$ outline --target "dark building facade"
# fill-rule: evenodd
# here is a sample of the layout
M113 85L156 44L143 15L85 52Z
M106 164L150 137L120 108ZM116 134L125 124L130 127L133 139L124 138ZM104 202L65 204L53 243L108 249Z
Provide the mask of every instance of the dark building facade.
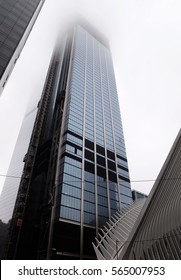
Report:
M3 89L12 70L20 54L23 47L39 13L44 2L44 0L0 0L0 95Z
M50 259L88 259L95 258L92 243L99 230L117 210L132 203L132 196L119 106L111 54L107 42L103 36L89 27L76 24L73 29L60 39L55 49L40 102L28 150L25 159L25 164L11 224L10 238L6 258L25 259L45 258Z

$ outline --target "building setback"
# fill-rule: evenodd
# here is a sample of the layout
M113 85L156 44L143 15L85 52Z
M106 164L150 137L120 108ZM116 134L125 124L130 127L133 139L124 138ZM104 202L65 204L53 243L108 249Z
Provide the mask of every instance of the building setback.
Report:
M92 242L100 229L117 210L132 203L132 198L127 161L116 86L111 55L108 44L105 38L86 24L76 25L60 39L55 49L50 65L45 85L40 102L28 150L25 159L25 165L11 224L11 232L6 258L13 259L90 259L95 258Z
M16 62L27 39L29 35L39 13L44 2L44 0L0 0L0 94L1 94L11 72Z

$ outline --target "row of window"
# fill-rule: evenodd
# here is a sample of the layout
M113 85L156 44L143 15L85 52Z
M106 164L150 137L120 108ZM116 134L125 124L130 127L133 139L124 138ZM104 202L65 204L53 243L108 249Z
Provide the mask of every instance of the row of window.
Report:
M64 161L62 162L70 164L76 167L81 168L82 166L82 162L74 159L67 156L65 156L64 159ZM82 156L82 151L76 148L73 148L78 150L74 153L77 155L80 153L80 156ZM70 145L66 145L66 147L68 146Z
M84 200L87 201L92 202L90 203L95 203L95 193L94 193L84 190Z
M66 135L66 139L71 141L72 142L73 142L81 146L82 146L82 143L83 141L75 136L68 133Z
M89 132L85 132L85 137L91 141L94 141L94 135L92 134L87 133Z
M82 129L81 128L71 124L69 124L66 126L65 127L73 132L78 133L82 133Z
M104 186L106 187L97 186L97 191L98 195L104 196L107 197L107 185Z
M80 108L78 107L83 108L84 106L84 100L82 96L77 92L74 97L74 95L72 95L72 91L70 96L69 94L69 96L68 100L67 105L73 105L78 102L79 106L76 108Z
M83 119L79 118L78 115L75 119L75 116L74 116L70 113L68 121L70 124L73 124L77 126L82 128L83 126Z
M121 145L119 144L121 143L116 142L115 144L118 155L120 151L122 155L122 153L124 153L126 157L126 153L125 146ZM119 152L118 153L118 151L119 151Z
M105 138L104 140L104 133L101 131L96 131L96 143L97 143L102 146L104 146L105 143L104 142ZM99 144L100 141L102 144Z
M120 150L124 152L126 152L124 142L123 144L119 144L121 143L117 140L116 142L115 140L116 151L117 149L117 154L119 154L118 150ZM124 157L126 157L125 155Z
M75 221L80 222L80 210L78 210L66 207L67 206L61 206L60 211L60 217L66 219Z
M70 114L70 118L68 119L68 126L75 126L78 130L82 131L83 129L83 120L79 118L78 114L76 118L75 117L74 119L72 114ZM93 135L94 135L94 130L95 132L94 126L92 121L92 124L87 120L85 124L85 129L86 133ZM113 148L113 137L112 133L109 132L111 131L106 129L106 143L112 146ZM98 125L96 130L97 138L100 138L98 139L102 140L104 139L104 135L103 128L98 129L99 127ZM125 149L121 147L120 148L120 143L117 143L119 148L119 149L123 150L124 153L125 151ZM67 122L65 122L65 126L67 123Z
M78 178L81 178L82 176L82 172L81 168L79 168L75 166L65 163L63 167L63 172Z
M81 197L81 185L82 185L80 181L79 188L76 187L78 186L74 187L76 186L72 186L71 181L69 184L67 183L68 184L64 183L62 185L62 192L63 194L78 198L80 199Z
M84 190L87 191L94 193L95 191L95 184L93 183L84 181Z
M82 90L76 89L76 90L72 88L71 90L70 88L70 94L67 101L67 104L70 104L75 102L79 100L81 105L83 106L84 104L84 91Z
M81 211L77 210L62 206L60 212L60 217L66 219L75 221L80 222L80 212ZM84 222L85 224L94 225L96 224L96 218L95 214L84 212ZM101 211L99 211L100 213L98 217L98 222L99 226L104 225L105 225L108 219L108 215L107 211L104 211L104 209L98 209ZM101 215L102 214L104 215Z
M79 53L77 52L74 54L74 58L73 63L75 64L73 64L75 71L79 72L79 74L82 74L84 78L85 71L85 68L86 62L84 58L85 58L85 54L84 51L82 56L79 54L80 52L79 50ZM81 71L80 73L79 70L80 66L83 66L81 67Z
M82 178L78 178L75 176L73 176L69 174L63 173L64 174L60 175L60 182L63 182L77 188L80 188L81 190L82 186ZM60 189L61 191L61 188Z
M64 182L62 186L62 193L79 198L81 198L81 194L82 182L76 179L78 178L74 177L71 177L73 176L69 175L69 180L66 180L65 175L64 178ZM86 182L84 182L84 190L86 194L84 198L86 200L88 200L94 202L95 185L92 183ZM98 198L99 196L100 198L99 204L102 204L104 199L108 200L107 199L107 184L104 183L104 185L100 186L100 182L97 182L98 186L97 187ZM117 187L112 190L111 189L111 185L108 186L109 190L110 199L117 201L119 201L119 199L117 191ZM120 191L123 195L124 194L130 195L130 189L120 186ZM94 180L92 182L96 179L95 178L91 178ZM100 202L101 200L102 198L102 203ZM105 200L104 203L105 205Z
M78 111L83 112L84 110L84 103L81 103L81 100L79 104L78 100L77 100L73 102L69 102L71 103L69 104L68 105L71 111L72 110L76 112L76 108L77 110Z
M6 1L7 2L1 2L0 5L0 9L3 14L8 14L10 12L18 15L21 14L22 10L24 10L26 6L26 12L29 11L33 12L35 9L37 5L37 3L33 3L32 1L30 2L26 2L26 0L23 7L22 3L16 2L15 1L15 5L10 4Z
M114 200L110 200L110 204L111 212L113 210L118 211L120 208L120 203L119 202Z
M118 173L121 175L126 176L124 177L129 178L129 174L128 171L126 171L121 168L119 170L118 168Z
M115 140L116 145L122 149L124 151L125 151L125 147L124 142L120 137Z
M77 114L77 116L82 118L82 116L84 112L83 107L81 109L80 107L76 109L76 104L72 105L74 104L70 104L68 108L67 107L66 120L69 118L69 114L73 113L74 115Z
M112 139L109 140L112 141ZM76 109L76 108L75 107L75 109ZM92 112L91 113L92 115ZM111 129L110 130L111 132Z
M22 15L16 16L18 15L12 15L14 14L10 13L8 15L1 24L4 25L9 26L7 27L11 28L16 24L18 23L19 24L22 26L26 26L30 18L30 14L25 14L25 16L23 12Z
M91 213L84 212L84 222L85 224L94 225L96 224L96 218L95 214L91 214Z
M133 200L132 201L132 197L127 196L123 195L121 197L121 203L126 204L131 204Z
M61 199L61 205L76 209L80 210L81 208L81 199L80 199L73 197L62 194Z
M82 75L84 74L79 72L79 74L75 72L75 71L74 69L73 75L71 81L71 89L74 91L80 91L80 93L83 93L84 92L85 82L85 77Z
M117 154L118 152L121 156L126 157L126 152L121 150L120 148L119 150L119 147L116 148Z

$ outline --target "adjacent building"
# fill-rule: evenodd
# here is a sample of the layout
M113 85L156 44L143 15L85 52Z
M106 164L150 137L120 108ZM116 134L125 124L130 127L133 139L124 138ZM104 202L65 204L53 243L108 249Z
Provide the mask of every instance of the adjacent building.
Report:
M0 239L1 239L0 248L0 259L2 259L4 254L4 249L6 244L8 233L9 224L11 220L16 200L19 187L24 166L25 156L28 148L33 126L37 111L37 107L35 107L26 114L23 121L14 150L10 164L4 184L2 192L0 198L0 230L1 234Z
M16 199L23 170L24 166L25 155L27 151L33 127L33 126L37 111L37 107L35 107L27 113L24 117L17 140L12 157L9 168L8 169L7 176L5 180L2 192L0 198L0 220L4 223L6 224L11 220L15 204Z
M102 226L121 208L132 203L132 197L124 139L112 60L107 40L91 27L85 24L78 24L58 40L50 65L42 96L38 106L38 110L27 154L24 159L25 163L12 219L9 243L6 258L13 259L90 259L95 258L92 242Z
M1 0L0 3L0 95L3 89L14 66L28 37L44 2L44 0Z
M142 198L146 198L149 196L141 192L136 190L132 190L132 195L133 201L135 201Z

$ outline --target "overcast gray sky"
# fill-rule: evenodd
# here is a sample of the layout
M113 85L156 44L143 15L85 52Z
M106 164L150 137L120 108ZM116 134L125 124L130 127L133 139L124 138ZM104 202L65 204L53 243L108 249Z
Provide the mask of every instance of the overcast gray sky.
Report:
M146 180L142 182L132 182L132 188L148 193L154 182L145 182L148 180L155 180L181 126L181 15L181 0L67 0L45 0L45 4L17 63L4 91L0 99L0 175L6 174L24 113L28 104L34 100L38 100L41 94L48 65L57 35L64 24L75 13L82 14L88 21L96 26L108 39L110 43L115 71L122 118L131 181ZM0 192L5 178L0 176Z

